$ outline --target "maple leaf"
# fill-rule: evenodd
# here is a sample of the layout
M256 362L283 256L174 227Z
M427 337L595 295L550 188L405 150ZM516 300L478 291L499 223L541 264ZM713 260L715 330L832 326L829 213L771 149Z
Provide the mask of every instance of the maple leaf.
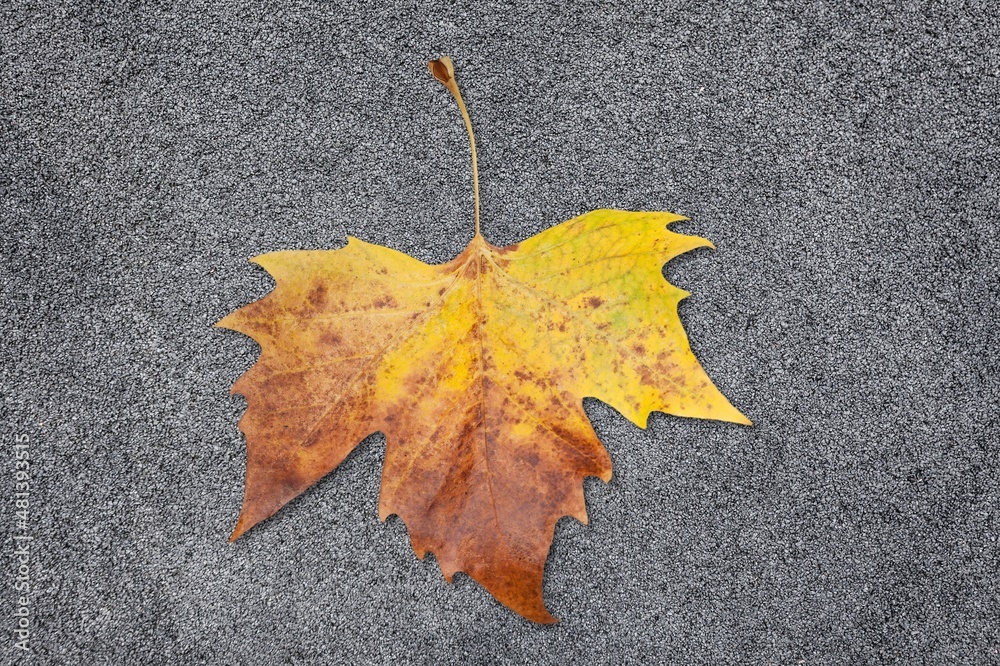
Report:
M672 232L666 227L684 217L664 212L592 211L509 247L495 248L480 235L476 180L476 234L466 249L448 264L429 265L398 252L350 237L345 248L329 251L281 251L253 258L276 279L274 291L216 324L250 335L262 348L261 358L232 388L247 398L248 408L239 424L247 439L246 497L232 539L268 517L336 467L368 434L383 432L387 442L379 500L380 520L396 513L406 524L417 557L433 552L447 581L464 571L510 608L534 622L554 622L542 599L542 575L557 520L567 515L587 523L582 481L588 475L610 481L613 466L582 408L584 397L597 397L643 428L651 411L750 424L714 386L694 356L677 314L677 304L688 294L666 282L661 269L670 258L710 242ZM432 73L454 93L468 128L475 168L475 142L449 59L430 62Z

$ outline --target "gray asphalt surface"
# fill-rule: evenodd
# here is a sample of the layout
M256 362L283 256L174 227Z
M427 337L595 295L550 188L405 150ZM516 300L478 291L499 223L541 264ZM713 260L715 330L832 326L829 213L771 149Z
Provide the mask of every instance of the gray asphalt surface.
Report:
M990 2L834 3L684 3L669 1L641 5L443 2L361 6L314 3L20 3L0 9L0 265L3 578L0 590L0 662L49 664L888 663L983 664L1000 662L998 298L1000 294L1000 11ZM210 324L269 291L273 282L246 258L277 249L341 247L348 233L434 263L452 258L471 237L471 181L464 130L454 102L426 70L427 58L452 55L480 144L484 234L496 245L510 244L590 209L669 210L691 217L677 230L706 236L718 245L672 261L665 275L694 294L680 308L695 351L722 391L756 423L753 428L655 415L644 432L597 400L586 407L616 466L612 483L586 482L591 525L561 521L547 566L545 596L560 625L539 628L508 611L465 576L448 586L431 558L418 562L399 519L379 523L375 507L385 440L373 435L340 468L234 545L226 543L242 500L245 447L236 425L246 403L227 392L259 354L255 342ZM30 534L30 656L15 649L17 535ZM14 437L30 436L30 509L24 533L16 524Z

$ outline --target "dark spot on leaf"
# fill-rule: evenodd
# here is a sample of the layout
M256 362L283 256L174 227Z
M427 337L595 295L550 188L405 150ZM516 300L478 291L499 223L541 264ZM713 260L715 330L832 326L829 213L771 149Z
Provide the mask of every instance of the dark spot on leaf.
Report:
M307 297L307 302L315 308L321 308L324 304L327 291L327 287L326 284L321 282L316 285L309 293Z
M321 335L319 339L319 343L326 346L333 347L339 346L342 342L342 338L337 333L328 332Z
M576 438L573 432L558 424L552 424L551 429L554 432L562 438L569 441L575 441Z
M596 308L604 303L604 299L600 297L596 296L590 296L585 302L592 308Z

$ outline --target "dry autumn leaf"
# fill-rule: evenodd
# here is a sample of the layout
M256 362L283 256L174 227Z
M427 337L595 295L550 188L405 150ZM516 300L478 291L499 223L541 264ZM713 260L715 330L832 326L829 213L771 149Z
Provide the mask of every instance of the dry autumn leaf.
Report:
M274 292L226 317L217 325L247 334L261 344L262 357L232 388L247 397L248 408L240 424L248 442L245 499L233 539L268 517L336 467L369 434L380 431L387 439L379 502L380 519L396 514L404 520L418 558L433 551L446 578L465 571L508 607L535 622L554 622L542 600L542 577L556 522L565 514L587 523L582 481L587 476L611 479L611 462L581 406L585 396L600 398L642 428L651 411L750 424L711 383L692 353L677 314L677 303L688 294L664 281L661 268L670 258L710 242L670 232L666 225L685 218L668 213L600 210L572 219L511 247L497 248L479 233L478 180L474 180L476 233L466 250L447 264L430 265L389 249L351 238L345 248L332 251L284 251L253 258L276 279ZM430 62L431 72L455 95L469 131L475 175L475 143L449 58Z

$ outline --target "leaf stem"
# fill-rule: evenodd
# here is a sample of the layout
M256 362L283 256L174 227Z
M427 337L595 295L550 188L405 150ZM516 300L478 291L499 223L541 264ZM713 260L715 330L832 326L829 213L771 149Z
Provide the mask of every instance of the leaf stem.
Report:
M469 139L472 159L473 184L474 196L475 236L481 238L480 225L480 201L476 143L470 117L468 113L457 84L454 74L454 67L450 58L446 56L439 59L429 61L428 66L433 76L447 88L456 100L463 118Z

